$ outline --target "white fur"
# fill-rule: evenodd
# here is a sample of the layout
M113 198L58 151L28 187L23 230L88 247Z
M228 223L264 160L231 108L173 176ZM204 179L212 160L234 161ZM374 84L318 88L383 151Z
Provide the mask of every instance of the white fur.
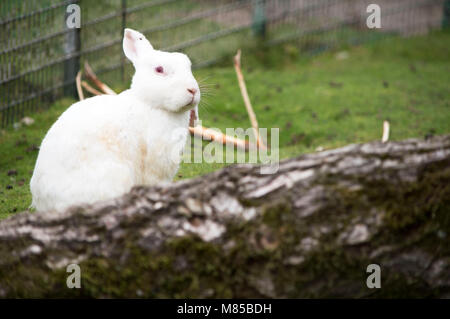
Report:
M125 54L134 64L136 72L133 78L131 88L116 96L108 95L94 97L75 103L66 110L48 131L42 143L30 184L33 200L32 205L38 210L63 210L75 204L87 204L116 197L127 192L135 185L148 185L172 180L178 169L180 157L187 137L190 110L197 107L200 97L198 85L192 74L190 60L184 54L155 51L145 37L137 31L126 29L123 44ZM164 67L164 75L155 71L158 66ZM187 89L194 89L198 92L193 95Z

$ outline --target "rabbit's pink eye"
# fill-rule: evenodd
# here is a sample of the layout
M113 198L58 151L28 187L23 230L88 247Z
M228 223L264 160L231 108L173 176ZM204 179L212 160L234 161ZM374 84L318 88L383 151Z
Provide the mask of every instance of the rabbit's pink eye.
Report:
M161 66L159 66L155 68L155 71L158 73L163 73L164 72L164 68Z

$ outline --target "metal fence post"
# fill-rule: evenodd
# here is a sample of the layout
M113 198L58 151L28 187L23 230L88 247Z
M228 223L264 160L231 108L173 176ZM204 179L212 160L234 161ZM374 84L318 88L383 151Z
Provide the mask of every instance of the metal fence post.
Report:
M252 28L254 35L264 38L266 34L266 21L265 4L265 0L253 0L253 15Z
M122 0L121 3L121 8L122 26L121 31L120 38L122 38L124 33L124 30L126 27L127 4L126 0ZM123 54L121 56L121 78L123 82L125 78L125 70L124 72L125 64L125 58Z
M446 0L443 6L443 14L442 27L445 28L449 27L450 25L450 0Z
M64 62L64 94L68 96L73 96L78 99L75 80L77 73L80 68L80 56L79 54L81 46L80 35L80 28L69 28L66 22L70 14L66 9L64 19L64 26L66 30L64 46L64 52L67 57ZM73 4L78 4L79 0L75 0L70 2Z

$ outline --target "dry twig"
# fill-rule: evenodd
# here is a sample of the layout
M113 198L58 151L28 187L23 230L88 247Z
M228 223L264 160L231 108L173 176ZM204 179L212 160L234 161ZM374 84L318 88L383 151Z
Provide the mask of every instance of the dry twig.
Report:
M263 142L259 134L258 123L250 101L246 87L244 78L241 69L241 64L240 60L241 54L240 48L234 58L234 64L237 77L242 96L251 122L258 147L262 149L267 149Z
M76 86L78 95L80 100L84 100L84 97L83 90L82 90L80 82L81 82L81 71L82 70L78 71L76 78Z
M81 83L82 87L86 89L89 92L94 95L100 95L105 94L101 92L91 86L85 81L81 81Z
M237 147L241 149L246 150L250 147L248 141L229 136L211 129L210 128L206 128L202 126L196 126L194 127L189 127L189 132L190 130L191 135L207 140L211 140L225 145L228 144L232 144Z
M106 94L114 95L118 94L108 86L99 80L98 78L90 66L87 61L86 61L84 65L85 73L86 77L90 80L102 91Z
M383 131L382 140L380 140L384 143L386 143L388 141L389 137L389 133L390 127L389 122L385 120L383 123Z

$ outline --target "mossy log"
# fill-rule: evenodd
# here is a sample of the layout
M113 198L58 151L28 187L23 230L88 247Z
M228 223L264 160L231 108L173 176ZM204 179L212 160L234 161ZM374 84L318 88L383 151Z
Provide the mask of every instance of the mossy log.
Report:
M132 297L223 298L374 297L450 297L450 142L450 135L385 143L378 142L356 145L301 156L281 162L277 174L261 175L259 166L243 165L232 166L205 176L160 187L137 187L121 198L91 206L73 208L65 212L22 213L0 222L0 297ZM69 274L65 268L74 262L81 268L81 288L69 289L65 283ZM381 270L381 288L369 289L366 284L368 264L378 264Z

